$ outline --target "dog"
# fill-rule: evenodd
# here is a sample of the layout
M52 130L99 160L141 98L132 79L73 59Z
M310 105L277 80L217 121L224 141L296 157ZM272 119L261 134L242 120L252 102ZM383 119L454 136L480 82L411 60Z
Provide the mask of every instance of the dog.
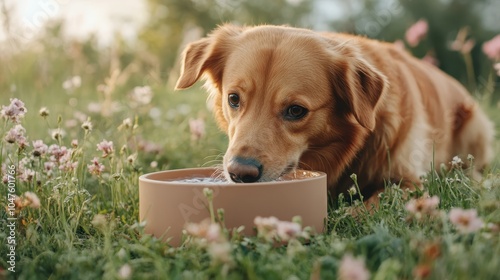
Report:
M432 65L412 56L406 51L392 44L353 35L336 33L321 33L305 29L280 26L241 27L228 24L219 27L206 37L187 45L182 55L181 73L176 85L176 90L188 88L201 79L205 80L218 126L228 135L229 143L223 159L223 174L229 181L248 183L274 180L299 168L326 172L329 191L334 198L350 189L354 183L352 174L357 174L356 182L363 196L368 198L383 190L388 181L410 188L421 187L421 179L432 167L432 162L438 169L441 163L449 164L454 155L463 158L464 168L468 162L464 159L470 155L474 156L473 167L477 177L493 157L492 145L494 134L493 124L466 90L459 82Z

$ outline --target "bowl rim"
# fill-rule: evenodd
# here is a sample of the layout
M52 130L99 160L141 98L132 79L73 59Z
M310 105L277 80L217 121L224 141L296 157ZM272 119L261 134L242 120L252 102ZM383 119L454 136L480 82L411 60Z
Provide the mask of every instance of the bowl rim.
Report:
M222 186L224 187L239 186L237 187L251 186L274 185L279 185L295 183L308 181L319 180L328 175L321 171L314 171L302 169L297 169L297 171L303 171L312 173L317 175L301 179L292 180L274 181L261 182L247 183L236 183L232 182L216 183L197 183L174 181L155 180L148 177L166 173L172 173L182 171L191 171L196 172L212 170L217 170L217 167L196 167L194 168L182 168L166 170L158 171L144 174L139 177L139 182L142 182L150 184L157 184L169 186L181 184L181 185L185 185L213 187L217 186L218 187Z

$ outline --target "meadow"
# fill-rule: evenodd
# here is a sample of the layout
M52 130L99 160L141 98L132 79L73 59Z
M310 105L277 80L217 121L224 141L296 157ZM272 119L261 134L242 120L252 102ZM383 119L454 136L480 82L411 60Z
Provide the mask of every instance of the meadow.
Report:
M461 168L464 161L474 162L473 157L450 159L450 166L442 166L424 178L424 189L407 195L396 185L388 185L381 197L381 207L370 213L358 204L348 206L346 197L339 197L339 205L330 208L325 233L310 233L295 222L270 219L257 221L258 236L248 237L229 231L219 224L191 225L187 230L184 244L176 249L144 232L144 224L139 221L138 179L141 174L161 170L214 165L220 163L228 139L217 128L205 103L206 95L198 85L185 92L174 92L172 84L166 82L149 57L117 44L114 48L98 51L88 44L53 41L51 36L30 47L0 58L0 104L4 113L1 126L0 161L2 165L0 207L0 278L15 279L378 279L498 279L500 247L500 164L498 156L479 182L471 179L469 170ZM498 126L500 122L500 108L479 90L475 95ZM497 135L495 153L500 153L500 141ZM356 217L352 215L351 206L360 208ZM284 235L282 227L289 229Z

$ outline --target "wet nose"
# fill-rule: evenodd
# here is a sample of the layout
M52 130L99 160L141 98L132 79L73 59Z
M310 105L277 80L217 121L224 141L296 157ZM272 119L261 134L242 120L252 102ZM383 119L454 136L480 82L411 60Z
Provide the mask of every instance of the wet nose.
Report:
M262 169L263 169L262 165L258 160L251 158L234 157L230 162L227 167L228 172L232 181L238 183L250 183L258 181L262 175Z

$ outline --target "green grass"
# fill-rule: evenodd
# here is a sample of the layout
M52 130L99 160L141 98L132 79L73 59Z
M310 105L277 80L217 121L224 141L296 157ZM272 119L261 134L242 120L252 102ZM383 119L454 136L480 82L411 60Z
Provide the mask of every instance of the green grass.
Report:
M7 237L9 233L7 211L0 211L0 270L0 277L27 279L118 279L120 270L125 266L131 269L130 279L331 279L336 277L343 257L350 254L363 260L373 279L415 279L418 272L430 279L496 279L498 274L500 210L500 173L497 159L482 182L469 180L467 169L446 170L428 175L424 191L441 198L438 210L432 217L419 220L411 218L405 206L409 200L397 186L389 186L381 198L381 208L370 214L362 212L355 218L344 203L329 212L326 232L312 236L308 242L293 241L287 246L278 246L261 238L236 235L229 238L231 262L215 262L210 251L196 242L188 242L178 249L144 233L144 226L138 222L138 177L144 173L168 169L219 164L228 140L217 128L205 103L206 95L198 88L185 92L173 92L138 55L124 52L117 57L123 64L122 71L130 63L135 63L136 69L123 78L108 97L95 89L109 77L110 58L103 54L84 49L81 57L71 57L64 48L48 45L43 55L27 49L18 55L2 57L0 77L0 105L9 105L9 98L17 97L25 102L28 112L22 122L31 147L21 149L2 140L0 161L8 166L15 165L19 176L22 165L37 172L34 178L26 182L16 177L16 194L20 195L28 191L36 193L41 201L41 208L22 207L16 215L16 273L9 272ZM44 163L50 161L49 156L34 157L32 141L41 139L48 145L56 144L70 148L72 139L79 140L70 159L78 164L73 171L54 170L50 177L44 170ZM475 233L462 234L450 223L447 212L456 207L477 210L480 217L487 226ZM150 85L154 94L152 102L139 106L131 106L130 93L134 86ZM206 123L206 134L199 140L190 139L189 118L203 118ZM89 112L88 103L114 101L121 108L115 112ZM115 150L111 156L103 158L95 146L104 139L113 141ZM70 92L62 88L61 83L73 75L82 76L82 86ZM100 176L89 174L87 167L96 156L106 168ZM0 207L4 210L8 204L7 189L3 183L1 190ZM59 127L65 130L65 137L53 140L49 131ZM500 125L499 108L487 107L490 116ZM137 126L133 128L119 128L125 118L131 118ZM93 125L92 131L86 132L80 125L88 117ZM0 131L1 139L14 124L6 121ZM38 115L40 107L47 107L51 114L45 118ZM159 150L144 150L144 143L154 143ZM86 116L73 122L77 111ZM98 223L96 216L105 218L105 223ZM497 139L496 154L500 150Z

